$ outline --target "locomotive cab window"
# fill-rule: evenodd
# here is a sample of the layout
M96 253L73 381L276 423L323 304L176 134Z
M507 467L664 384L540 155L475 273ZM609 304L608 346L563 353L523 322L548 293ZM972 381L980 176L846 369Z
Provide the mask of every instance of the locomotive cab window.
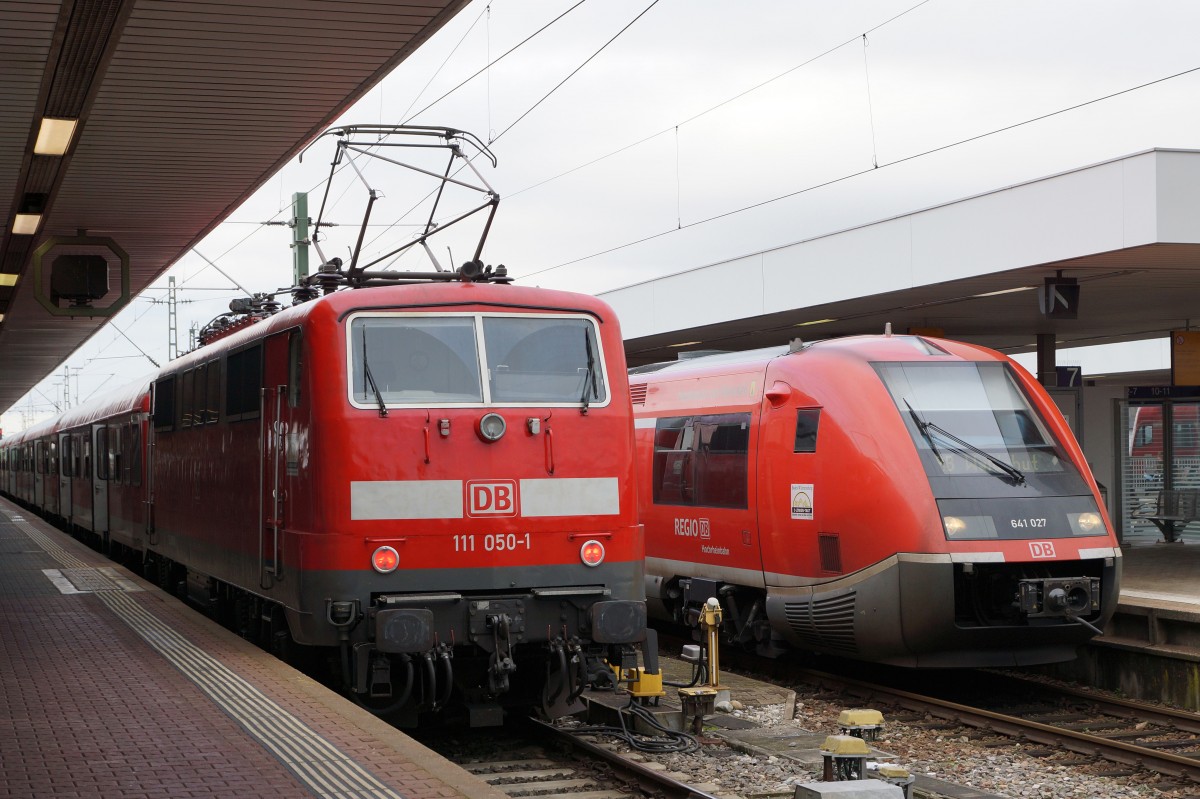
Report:
M352 315L348 327L349 395L353 405L365 409L383 406L428 405L471 406L475 405L600 406L609 400L604 362L595 323L587 317L533 314L438 314Z
M816 451L817 435L820 418L820 409L798 409L797 414L797 422L794 443L794 453L812 453Z

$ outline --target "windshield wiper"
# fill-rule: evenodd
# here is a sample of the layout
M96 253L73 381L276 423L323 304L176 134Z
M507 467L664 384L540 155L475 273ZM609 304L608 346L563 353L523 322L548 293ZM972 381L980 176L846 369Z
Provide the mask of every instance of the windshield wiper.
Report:
M932 451L940 463L944 464L944 460L941 455L933 439L928 430L929 424L925 423L905 398L904 402L907 407L911 417Z
M583 328L587 361L587 368L584 378L583 392L581 398L581 414L587 414L591 398L599 395L596 383L595 360L591 339L587 328Z
M369 383L370 387L374 393L379 409L379 413L380 417L387 417L388 411L381 393L377 386L370 369L367 356L367 344L366 327L364 324L362 334L362 360L365 380ZM364 394L366 387L364 384Z
M950 443L952 448L963 454L973 455L984 459L1011 479L1014 485L1024 485L1026 481L1025 475L1017 468L983 449L964 440L946 430L935 423L922 421L906 400L905 400L914 421L941 461L940 453L938 454L929 431L932 431Z

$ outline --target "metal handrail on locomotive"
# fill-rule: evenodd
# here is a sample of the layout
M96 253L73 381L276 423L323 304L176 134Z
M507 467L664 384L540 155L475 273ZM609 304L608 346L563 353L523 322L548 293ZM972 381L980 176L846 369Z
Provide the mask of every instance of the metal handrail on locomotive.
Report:
M1023 665L1067 660L1106 623L1116 609L1122 557L1095 480L1071 431L1045 390L1014 362L998 352L960 342L887 333L682 360L631 369L643 522L646 528L648 606L652 616L693 622L708 596L720 597L727 639L770 656L793 649L912 667Z
M295 301L284 309L268 294L239 302L203 332L201 345L129 389L83 405L1 443L0 470L4 492L75 529L230 623L234 630L291 658L316 653L335 666L345 690L362 705L407 725L426 712L459 713L475 726L499 723L506 707L539 707L549 717L575 711L588 683L612 679L612 666L637 669L637 646L646 636L642 535L636 508L631 409L620 329L612 308L591 296L512 285L503 267L484 267L476 255L457 271L395 272L360 258L363 235L378 194L373 188L350 265L329 258L312 277L286 290ZM337 128L339 160L376 154L381 135L430 137L461 163L464 141L491 158L479 141L451 129ZM485 184L483 209L489 225L497 197ZM439 227L432 211L419 245Z

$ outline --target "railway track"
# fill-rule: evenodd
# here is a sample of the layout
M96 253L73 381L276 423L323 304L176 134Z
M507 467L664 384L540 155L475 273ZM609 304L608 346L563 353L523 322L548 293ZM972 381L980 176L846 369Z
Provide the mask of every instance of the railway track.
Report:
M1070 761L1083 768L1101 759L1120 766L1092 770L1105 776L1128 776L1142 770L1168 776L1176 782L1168 787L1179 796L1200 797L1200 714L1154 705L1096 695L1085 691L984 672L987 683L976 682L969 702L909 691L823 672L805 670L792 672L792 676L827 691L835 691L876 707L894 709L885 713L892 720L936 730L949 737L963 736L982 747L997 747L1013 741L1024 744L1024 753L1046 757L1065 751L1084 758ZM981 701L977 695L984 684L989 698ZM893 711L898 708L907 712L901 716Z
M514 798L535 797L542 799L623 799L647 797L666 799L716 799L699 786L689 785L651 762L623 755L567 730L535 720L530 720L515 731L509 729L460 731L452 736L422 736L422 742L448 759Z

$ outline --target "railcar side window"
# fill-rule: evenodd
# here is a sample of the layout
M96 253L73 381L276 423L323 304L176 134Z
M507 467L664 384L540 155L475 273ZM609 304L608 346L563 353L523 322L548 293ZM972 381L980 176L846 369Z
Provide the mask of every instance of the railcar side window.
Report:
M794 446L794 453L811 453L816 451L817 435L820 417L820 409L798 409L797 414L797 422Z
M261 403L262 373L262 347L260 343L229 355L226 362L225 413L230 421L253 418L259 415Z
M155 381L153 395L154 399L153 422L155 430L168 430L174 428L175 408L175 387L176 379L174 375Z
M750 413L661 418L656 423L654 460L652 474L653 501L658 504L734 508L746 508L748 501L748 456Z

